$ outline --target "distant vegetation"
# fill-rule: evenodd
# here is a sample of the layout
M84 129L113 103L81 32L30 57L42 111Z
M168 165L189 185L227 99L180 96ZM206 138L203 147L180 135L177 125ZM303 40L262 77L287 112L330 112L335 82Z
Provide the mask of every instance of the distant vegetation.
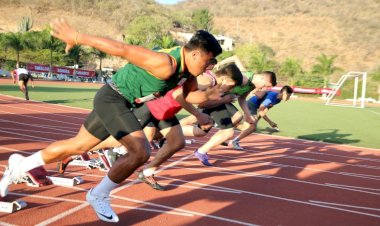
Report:
M73 0L10 0L2 5L26 6L33 12L39 13L52 9L61 9L81 15L100 18L116 26L124 35L124 41L133 44L142 45L148 48L168 48L178 44L170 34L169 30L175 29L189 32L193 32L198 29L204 29L217 33L227 33L214 24L215 19L221 17L265 17L306 15L314 17L332 17L344 31L341 35L346 42L359 42L368 48L368 56L380 48L380 25L378 21L380 1L371 0L339 2L331 0L314 1L304 0L267 1L253 0L220 0L216 2L212 0L188 0L173 6L162 6L151 0L122 0L118 1L86 0L77 1ZM351 70L335 66L340 57L339 53L329 54L322 51L317 54L310 68L303 68L303 59L293 56L291 52L279 60L274 49L265 43L249 43L241 41L243 37L235 37L237 42L233 52L225 52L217 58L220 60L235 54L239 57L247 68L255 72L266 70L274 70L279 76L279 81L283 84L287 84L312 87L318 87L327 86L332 77L335 82L342 71ZM25 18L19 20L19 32L0 33L0 66L7 69L14 68L19 61L57 65L74 65L87 66L101 61L108 56L93 51L94 50L77 46L68 55L64 54L64 44L57 40L50 37L48 28L39 31L29 30L33 25L33 17ZM377 98L376 87L380 80L380 61L377 67L370 69L369 97ZM73 24L77 27L87 26L83 24Z

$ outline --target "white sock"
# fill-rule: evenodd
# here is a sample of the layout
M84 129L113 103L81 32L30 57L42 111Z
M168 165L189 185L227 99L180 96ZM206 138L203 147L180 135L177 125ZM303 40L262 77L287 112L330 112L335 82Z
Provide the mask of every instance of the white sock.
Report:
M205 151L201 149L198 149L197 151L202 154L207 154L208 151Z
M109 195L110 193L118 184L114 182L106 175L98 185L94 187L91 193L92 194L105 194Z
M144 176L148 177L153 175L155 173L155 169L153 168L146 168L148 169L144 169L143 172Z
M231 141L235 142L239 142L239 138L237 137L236 137Z
M25 173L33 169L46 164L43 159L42 157L42 153L43 152L39 151L23 159L20 163L19 169L21 174Z

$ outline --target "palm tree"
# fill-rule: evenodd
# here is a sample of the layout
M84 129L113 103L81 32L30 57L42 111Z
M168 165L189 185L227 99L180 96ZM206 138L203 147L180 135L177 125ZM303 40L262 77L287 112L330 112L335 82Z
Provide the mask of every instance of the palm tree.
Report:
M7 33L3 39L3 44L6 49L9 48L13 49L16 53L16 66L18 69L19 65L20 52L24 50L25 48L29 48L31 46L26 37L24 34L29 31L32 27L33 26L33 22L31 18L27 17L23 17L22 21L19 24L19 32L15 33Z
M251 56L250 62L250 66L256 73L260 73L264 71L270 70L274 70L274 69L276 65L275 61L274 61L270 59L269 58L266 53L262 52L258 52Z
M6 49L10 48L14 50L16 53L16 66L18 69L19 65L20 52L24 50L25 46L25 42L21 33L14 33L10 32L5 35L3 42L3 44Z
M294 84L294 77L295 77L300 74L301 74L302 70L302 68L299 61L296 59L287 58L282 64L280 68L280 74L285 76L289 78L290 80L290 85L293 86Z
M334 66L334 62L337 57L337 55L330 56L330 57L324 54L321 54L320 56L315 59L318 61L318 64L315 64L312 68L312 72L313 74L322 75L324 78L324 89L325 87L326 89L329 78L329 76L335 73L335 72L342 71L342 69Z
M73 63L77 65L80 65L82 56L86 56L87 54L82 47L83 46L77 45L71 49L67 55L67 59L68 57L72 62Z
M107 54L97 49L93 48L92 48L90 52L90 54L92 54L96 56L99 60L99 68L100 72L99 76L102 77L102 60L107 57Z
M60 51L64 52L65 46L65 44L59 40L50 35L50 29L44 29L40 34L38 38L37 43L38 47L42 49L49 49L50 51L50 69L49 74L53 73L52 72L53 58L53 53L56 52Z

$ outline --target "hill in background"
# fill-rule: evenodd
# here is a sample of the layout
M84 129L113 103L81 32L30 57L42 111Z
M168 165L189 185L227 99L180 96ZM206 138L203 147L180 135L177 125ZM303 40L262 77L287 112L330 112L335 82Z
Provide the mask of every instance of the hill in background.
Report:
M339 55L335 63L346 70L371 71L380 64L380 0L357 0L343 1L323 0L319 1L307 0L284 0L280 1L244 0L187 0L173 6L160 5L151 0L125 0L117 1L83 0L79 1L67 0L11 0L0 2L0 32L17 31L17 24L23 16L32 16L34 23L34 29L43 29L53 18L64 17L82 32L114 38L121 40L123 31L132 19L140 15L155 15L170 16L170 12L188 14L194 9L206 8L214 14L214 28L218 33L234 37L238 43L262 43L270 47L276 52L275 59L281 61L288 57L302 59L304 69L309 70L315 62L315 58L322 53L330 55Z

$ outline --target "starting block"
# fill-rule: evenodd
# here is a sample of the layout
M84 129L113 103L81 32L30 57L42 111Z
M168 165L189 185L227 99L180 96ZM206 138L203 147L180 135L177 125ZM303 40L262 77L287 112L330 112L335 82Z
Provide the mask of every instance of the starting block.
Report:
M73 178L67 178L48 176L47 171L41 166L27 172L25 175L14 181L16 182L13 182L17 184L20 183L25 183L29 186L34 187L39 187L54 184L54 185L70 187L80 184L84 183L83 182L82 178L78 176Z
M25 201L21 200L15 200L17 201L10 202L6 202L0 201L0 212L11 213L18 211L26 207L27 205L27 203Z
M120 156L124 155L127 151L123 148L116 148L112 149L100 149L92 153L97 155L97 156L91 159L87 153L80 155L72 157L70 157L64 160L59 162L57 166L57 169L60 174L64 173L68 165L85 167L88 169L96 169L96 168L102 171L109 171L113 164Z
M76 185L82 184L84 182L82 178L78 176L77 177L69 178L55 177L51 176L47 176L48 179L51 180L52 184L60 186L72 187Z

